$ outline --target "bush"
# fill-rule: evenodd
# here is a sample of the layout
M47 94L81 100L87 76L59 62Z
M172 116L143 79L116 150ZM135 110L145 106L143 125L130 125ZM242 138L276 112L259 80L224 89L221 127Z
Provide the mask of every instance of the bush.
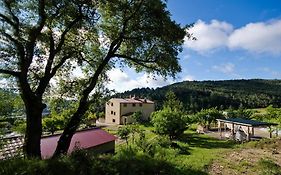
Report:
M156 138L158 145L159 143L159 146L166 148L170 147L172 143L172 141L168 138L170 137L164 136L159 136Z
M62 174L73 175L94 175L98 174L107 175L117 174L136 175L164 174L183 174L186 170L182 170L176 167L170 163L166 160L154 157L133 147L127 149L121 148L116 155L95 155L88 151L82 151L80 150L75 152L70 156L64 156L53 159L44 160L32 159L15 159L5 160L0 162L0 174L7 175L12 175L16 174L25 175L58 175Z
M167 135L171 138L170 139L178 138L187 128L187 122L186 118L181 112L177 111L172 111L172 110L168 108L164 108L163 110L157 111L152 114L152 122L156 133L162 135Z
M209 129L210 125L216 121L216 119L223 118L223 114L218 110L215 108L211 108L209 109L203 109L199 112L195 114L193 120L194 118L194 121L198 123L204 127L207 127L205 128Z
M119 127L117 133L117 134L121 139L125 139L127 145L128 145L128 141L129 135L131 132L131 128L128 126L121 126L123 127Z

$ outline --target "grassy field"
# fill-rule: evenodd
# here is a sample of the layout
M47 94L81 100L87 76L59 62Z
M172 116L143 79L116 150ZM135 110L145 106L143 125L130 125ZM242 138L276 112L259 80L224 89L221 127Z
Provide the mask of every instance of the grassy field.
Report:
M178 140L173 141L178 146L174 147L166 147L161 150L162 157L175 166L180 169L184 169L186 170L180 173L186 174L243 174L281 174L281 143L280 139L270 140L264 140L240 144L227 140L219 140L203 134L197 134L193 128L186 131L183 136ZM157 140L157 136L153 131L153 127L141 125L139 127L145 131L147 140L150 142ZM118 150L125 146L125 144L121 144L117 146Z
M128 144L123 140L117 139L115 154L97 155L90 151L84 150L78 150L69 156L63 156L56 159L43 160L33 159L25 159L17 158L5 161L0 161L0 174L17 174L28 175L47 174L92 175L96 174L145 175L165 174L180 175L235 175L239 174L260 175L281 175L281 139L277 138L239 144L231 141L216 139L204 134L197 134L194 127L190 127L178 140L171 141L166 137L156 135L153 131L153 127L148 124L135 126L135 134L130 136ZM112 126L105 129L113 133L117 133L118 126Z
M162 157L172 164L176 166L180 169L185 169L188 170L183 173L185 174L208 174L209 169L212 162L225 153L236 147L236 145L234 142L225 140L219 140L202 134L198 134L192 129L187 130L180 139L173 141L177 145L175 146L166 147L160 150ZM149 126L140 125L139 127L145 131L147 142L157 142L157 135L153 131L153 127ZM121 149L126 146L124 142L121 144L117 145L117 151Z

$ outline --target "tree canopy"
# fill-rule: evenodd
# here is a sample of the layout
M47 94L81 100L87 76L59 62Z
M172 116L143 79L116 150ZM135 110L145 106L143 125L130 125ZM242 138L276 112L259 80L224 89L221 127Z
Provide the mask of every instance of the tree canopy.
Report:
M163 103L165 104L163 109L152 113L152 122L155 129L155 132L161 135L167 135L172 139L179 137L187 128L188 123L189 119L187 115L184 114L181 102L178 100L173 92L169 91L166 95L166 101Z
M210 124L216 122L216 119L224 118L224 117L221 111L220 111L215 108L211 108L209 109L203 109L199 112L194 115L194 120L200 124L204 127L205 127L209 128Z
M173 76L181 70L178 61L178 54L182 49L183 40L186 35L186 29L170 19L170 14L166 9L166 3L160 0L151 1L147 0L110 0L106 1L78 0L47 1L43 0L18 1L14 0L1 0L0 24L0 52L1 56L0 73L8 75L13 83L17 85L25 106L27 121L25 139L25 151L28 156L40 157L40 142L42 131L42 111L46 106L43 101L47 96L56 95L73 99L77 101L77 107L69 120L59 141L55 154L66 153L73 135L80 123L90 104L98 99L104 91L104 82L108 80L105 72L115 66L126 66L133 67L138 71L144 71L165 76ZM83 72L78 77L75 72Z
M151 99L156 102L156 109L161 109L165 100L165 96L168 91L173 91L178 99L182 102L185 110L190 113L194 113L198 112L202 109L206 109L210 108L215 107L220 110L227 110L228 108L237 109L241 106L244 108L264 108L272 104L275 107L281 107L281 80L272 80L252 79L250 80L234 80L212 81L187 81L175 83L174 84L154 89L150 88L140 88L129 91L123 93L119 93L114 96L119 97L126 97L133 94L140 97L145 97Z

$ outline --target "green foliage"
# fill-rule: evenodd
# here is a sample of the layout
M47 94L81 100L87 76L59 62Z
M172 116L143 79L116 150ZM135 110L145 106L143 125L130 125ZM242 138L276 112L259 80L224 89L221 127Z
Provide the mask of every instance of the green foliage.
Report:
M186 129L187 127L187 117L185 116L180 112L176 111L172 111L172 110L168 108L164 108L163 110L157 111L152 114L152 122L155 129L155 132L161 135L169 135L170 139L178 138Z
M281 108L275 108L271 105L267 107L266 110L267 116L266 118L270 120L271 119L277 119L277 120L281 118Z
M183 106L182 102L178 100L174 92L172 91L168 91L166 94L165 100L166 99L164 102L163 108L168 108L172 110L173 111L183 111Z
M188 121L189 117L185 115L184 116L182 103L176 98L175 94L171 91L168 91L166 95L166 100L164 103L164 108L161 110L152 113L152 122L156 133L160 134L161 135L168 135L171 139L178 138L187 128Z
M188 81L177 83L163 87L154 89L146 88L134 89L134 90L125 92L120 94L116 94L116 97L127 97L131 94L141 97L146 97L157 102L156 110L162 109L165 96L168 91L173 91L178 99L183 103L184 109L190 113L194 113L198 112L202 109L206 109L210 108L215 107L220 110L227 110L230 106L234 109L238 109L242 104L244 108L263 108L268 106L271 104L275 107L281 107L281 80L270 80L254 79L250 80L236 80L214 81Z
M91 113L89 110L85 115L85 116L82 121L82 123L86 124L87 127L90 127L95 126L96 122L97 117L98 118L96 114L97 113Z
M223 118L223 116L222 112L221 112L215 108L212 108L208 109L203 109L199 112L195 114L193 120L194 118L194 121L205 127L208 127L209 129L210 124L216 122L216 119Z
M9 122L5 121L0 121L0 136L5 133L6 133L10 131L11 125Z
M187 35L187 27L182 27L170 18L170 14L166 9L166 2L161 0L135 0L131 1L123 0L98 2L94 1L32 1L1 1L0 30L0 45L2 53L0 68L0 73L13 77L12 81L17 85L27 108L26 113L28 130L26 147L28 154L40 156L39 147L39 133L34 131L41 131L41 123L35 121L41 121L41 113L44 106L43 100L46 96L59 95L64 98L79 99L76 116L67 125L65 131L74 132L79 126L82 119L92 102L97 102L107 91L104 84L108 79L106 72L116 65L133 67L137 71L145 71L149 73L156 73L163 76L175 76L181 69L178 60L178 53L182 51L182 46L185 37L192 38L192 34ZM51 86L50 81L53 77L58 79L56 86ZM58 148L68 148L62 144L71 142L63 141L58 143ZM82 72L83 76L75 76L76 67ZM56 106L56 112L60 114L61 106ZM65 136L73 133L64 132L61 138Z
M134 123L141 123L142 121L142 112L140 111L136 111L138 112L134 112L131 117L132 117L132 118L134 121Z
M171 146L172 142L169 137L164 135L165 136L158 136L156 139L158 144L162 147L167 148Z
M269 159L261 159L258 163L259 167L260 165L259 169L261 170L261 175L277 175L281 174L281 166L277 164L273 161Z
M79 175L88 175L103 174L107 175L116 174L141 175L148 174L173 174L177 175L184 174L189 171L185 168L181 169L176 167L168 161L156 158L145 153L139 151L135 149L122 149L115 155L101 155L97 156L88 151L80 151L74 152L71 156L67 157L65 156L54 159L45 160L29 159L14 159L2 161L0 163L0 174L11 175L15 174L28 175L47 174L52 175L58 174Z
M231 108L227 110L227 117L230 118L238 118L247 119L251 119L253 116L253 112L252 110L244 109L244 108L240 106L239 109L235 110L231 109Z
M77 105L74 101L68 100L61 98L53 98L55 97L48 99L48 106L52 114L53 113L61 113L65 110L68 110L73 108Z
M96 114L97 116L97 118L105 118L105 113L104 112L100 112Z
M120 58L126 58L121 62L126 64L130 67L135 67L138 72L143 70L149 72L157 71L157 73L164 76L169 75L175 76L175 73L179 72L181 69L178 63L177 55L182 49L183 38L186 36L185 28L181 28L180 25L175 23L170 17L170 13L166 10L166 6L165 2L158 0L151 1L147 0L143 1L135 0L130 2L126 0L119 0L115 1L105 1L105 3L100 3L98 10L102 16L100 27L102 32L108 40L113 41L120 37L124 38L116 56Z
M269 106L265 109L265 113L261 114L258 114L258 113L253 116L255 119L268 122L276 123L279 125L272 127L273 131L274 129L279 130L280 130L281 126L281 108L275 108L271 105Z
M121 139L125 139L126 141L127 146L128 144L128 139L129 135L131 132L131 128L130 127L126 125L126 126L119 127L117 133L117 134Z
M10 90L7 90L0 88L0 100L1 98L0 105L0 116L11 117L14 115L22 115L22 114L24 110L24 106L22 101L19 95L19 94L16 93Z
M57 131L63 129L63 128L65 124L65 118L63 116L55 114L52 115L48 117L44 118L43 119L43 124L42 122L43 128L43 130L47 132L51 132L51 134L54 134L56 130Z
M19 120L16 120L12 128L12 130L21 134L25 134L26 130L26 121L22 119L17 119Z
M48 132L54 133L56 131L63 129L66 125L66 124L69 120L71 115L75 112L76 108L74 105L70 105L72 106L67 106L69 107L63 110L59 110L62 112L58 113L54 110L52 110L50 115L44 118L43 119L43 124L42 122L43 128L44 130Z
M0 161L0 174L20 174L25 175L42 174L67 174L72 175L76 174L80 175L109 174L125 174L136 175L153 174L198 175L208 175L207 170L210 164L221 155L225 155L225 149L233 150L232 143L224 140L217 140L204 135L198 135L191 131L187 131L180 140L177 141L178 148L174 148L170 146L171 140L167 137L158 136L150 130L152 129L139 124L135 129L141 131L136 133L134 143L129 138L129 147L122 144L117 146L116 153L113 155L93 155L90 151L82 150L78 150L69 156L63 156L55 159L43 160L31 159L33 160L25 160L21 159ZM138 134L142 133L146 136L142 136ZM159 140L163 140L163 143L159 143ZM190 154L186 154L186 152L190 152Z

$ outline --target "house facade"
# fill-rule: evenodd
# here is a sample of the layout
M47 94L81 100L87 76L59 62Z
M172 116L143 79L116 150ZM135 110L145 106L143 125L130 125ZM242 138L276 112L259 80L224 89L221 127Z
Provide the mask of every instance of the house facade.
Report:
M132 123L133 121L132 117L130 116L135 112L136 112L140 111L142 115L141 119L145 121L148 120L151 114L155 109L155 105L153 101L146 99L137 98L133 97L134 98L125 98L127 99L119 98L113 98L109 100L106 104L105 110L105 123L112 124L121 124Z

